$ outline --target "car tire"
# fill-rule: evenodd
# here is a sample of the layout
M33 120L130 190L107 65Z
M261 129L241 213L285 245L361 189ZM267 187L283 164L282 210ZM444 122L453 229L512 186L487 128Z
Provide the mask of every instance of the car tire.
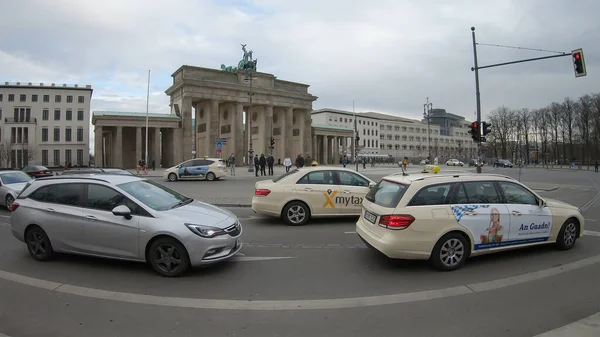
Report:
M155 271L162 276L167 277L177 277L183 275L190 267L190 262L188 253L184 246L178 241L173 238L167 237L163 237L153 241L148 251L147 260Z
M206 180L210 181L214 181L216 177L214 173L212 172L208 172L206 175Z
M577 240L579 233L579 224L574 218L570 218L563 224L559 233L556 241L556 245L557 249L562 250L568 250L572 248L575 244Z
M174 173L170 173L168 176L168 180L172 182L177 181L177 175Z
M450 271L458 269L463 266L470 253L470 245L463 235L459 233L453 232L445 235L437 242L430 257L431 264L437 269L441 271Z
M8 194L5 199L5 206L9 211L11 210L11 206L14 201L14 197L10 194Z
M283 208L282 215L283 220L290 226L300 226L305 225L309 221L310 217L310 210L307 204L303 202L299 201L292 201Z
M54 257L54 253L52 245L49 238L45 232L41 227L37 226L32 226L26 231L25 236L25 242L27 246L29 253L35 260L42 261L46 261L50 260Z

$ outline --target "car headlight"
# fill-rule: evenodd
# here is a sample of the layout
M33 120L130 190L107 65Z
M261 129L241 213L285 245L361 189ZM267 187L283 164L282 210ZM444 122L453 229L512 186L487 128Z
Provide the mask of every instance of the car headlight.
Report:
M220 228L208 226L192 224L186 223L185 226L191 231L195 234L205 238L212 238L217 236L226 234L224 230Z

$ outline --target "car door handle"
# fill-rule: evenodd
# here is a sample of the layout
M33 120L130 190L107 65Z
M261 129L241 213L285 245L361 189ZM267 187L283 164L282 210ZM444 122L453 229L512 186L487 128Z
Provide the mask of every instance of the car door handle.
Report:
M94 216L90 215L86 215L85 218L89 220L96 220L98 219Z
M519 216L523 215L522 214L521 212L517 211L512 211L512 215Z
M312 188L304 188L304 190L308 192L312 192Z
M54 212L56 211L52 208L46 208L46 211L49 212Z
M467 211L463 214L471 216L477 215L477 212L471 211Z
M348 190L344 190L343 193L349 194L352 193Z

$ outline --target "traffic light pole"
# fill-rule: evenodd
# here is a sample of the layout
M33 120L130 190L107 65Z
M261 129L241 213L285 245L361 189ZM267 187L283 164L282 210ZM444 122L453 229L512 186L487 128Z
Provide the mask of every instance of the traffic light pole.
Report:
M474 57L474 65L473 69L475 73L476 91L476 114L477 124L479 127L481 124L481 101L480 96L479 73L479 69L478 64L475 31L475 27L471 27L472 34L472 38ZM476 167L477 173L482 173L481 156L481 136L480 127L478 129L480 133L477 138L477 160Z

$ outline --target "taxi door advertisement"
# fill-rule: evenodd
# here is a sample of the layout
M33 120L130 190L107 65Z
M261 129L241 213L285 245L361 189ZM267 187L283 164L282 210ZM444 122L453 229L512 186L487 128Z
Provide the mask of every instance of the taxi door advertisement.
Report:
M474 239L474 250L479 250L507 246L525 244L548 241L552 228L552 215L550 209L532 205L477 204L469 205L452 205L452 211L458 223L469 231Z

